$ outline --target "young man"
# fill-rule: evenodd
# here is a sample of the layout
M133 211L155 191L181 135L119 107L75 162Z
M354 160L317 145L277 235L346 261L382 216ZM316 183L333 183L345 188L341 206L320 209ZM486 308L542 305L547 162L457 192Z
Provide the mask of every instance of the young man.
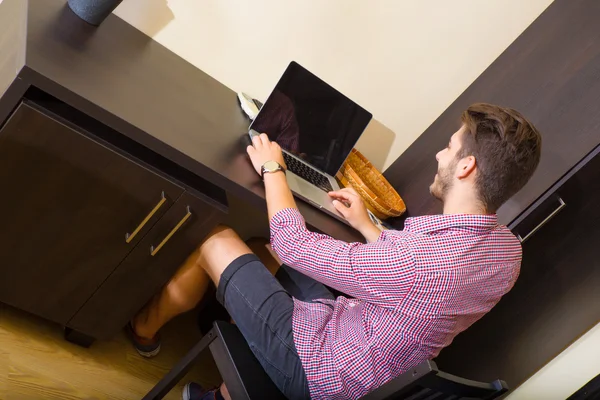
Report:
M285 264L277 274L284 286L270 274L261 262L230 228L219 227L200 246L156 299L134 320L133 329L140 337L153 338L160 327L173 316L195 306L206 289L209 277L217 285L217 298L227 309L268 374L285 395L291 399L320 398L359 398L426 359L432 359L460 333L490 310L513 286L519 274L521 259L521 244L506 227L498 224L495 213L500 206L525 185L538 165L541 147L541 136L534 126L515 110L487 104L474 104L463 113L461 127L450 139L447 147L437 153L438 170L430 189L432 194L443 202L443 214L406 219L404 231L379 231L370 221L363 203L355 192L345 189L330 194L338 210L366 239L366 244L341 242L324 235L308 232L287 185L284 172L273 166L273 160L284 168L280 147L263 135L255 137L247 152L257 173L263 173L271 230L271 246ZM218 398L228 395L223 385L220 393L203 393L198 384L187 384L183 399ZM349 296L335 298L322 284L335 288ZM156 340L147 339L146 345L156 347Z

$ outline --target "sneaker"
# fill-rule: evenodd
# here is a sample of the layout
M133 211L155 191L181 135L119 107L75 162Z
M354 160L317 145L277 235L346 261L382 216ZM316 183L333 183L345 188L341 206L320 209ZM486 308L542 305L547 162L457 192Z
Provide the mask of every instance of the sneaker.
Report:
M190 382L185 385L182 392L182 400L213 400L217 399L216 393L216 389L214 390L206 391L201 385L194 382Z
M144 357L149 358L154 357L159 354L161 347L161 343L160 338L158 334L152 339L148 339L138 336L135 332L130 321L127 326L127 332L130 339L133 345L139 354Z

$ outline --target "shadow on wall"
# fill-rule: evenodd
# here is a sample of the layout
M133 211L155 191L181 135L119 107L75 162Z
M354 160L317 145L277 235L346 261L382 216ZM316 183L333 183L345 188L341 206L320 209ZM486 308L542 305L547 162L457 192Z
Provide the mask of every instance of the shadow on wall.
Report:
M395 133L377 120L372 119L359 140L355 146L378 170L383 172L394 160L387 160L392 146L396 137Z
M168 0L124 0L114 13L119 16L124 15L128 16L127 21L134 26L150 37L153 37L168 25L174 18L174 14L171 10L168 4Z

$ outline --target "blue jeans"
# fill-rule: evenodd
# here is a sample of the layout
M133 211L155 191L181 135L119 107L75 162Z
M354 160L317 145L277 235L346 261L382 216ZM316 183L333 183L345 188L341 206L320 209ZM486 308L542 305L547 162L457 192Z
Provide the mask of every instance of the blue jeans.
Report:
M228 311L248 343L252 351L272 380L285 396L290 399L309 399L310 395L305 374L294 343L292 328L293 297L303 301L311 301L317 299L333 299L331 292L323 285L285 265L280 268L274 278L255 254L247 254L236 259L223 271L217 290L217 299Z

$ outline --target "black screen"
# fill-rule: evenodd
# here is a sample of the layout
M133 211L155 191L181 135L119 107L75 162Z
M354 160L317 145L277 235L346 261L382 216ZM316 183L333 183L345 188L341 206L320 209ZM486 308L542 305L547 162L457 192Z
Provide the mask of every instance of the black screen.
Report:
M257 132L268 134L270 139L277 142L284 149L300 157L317 168L333 176L336 174L371 119L372 115L364 109L297 63L292 61L250 127Z

